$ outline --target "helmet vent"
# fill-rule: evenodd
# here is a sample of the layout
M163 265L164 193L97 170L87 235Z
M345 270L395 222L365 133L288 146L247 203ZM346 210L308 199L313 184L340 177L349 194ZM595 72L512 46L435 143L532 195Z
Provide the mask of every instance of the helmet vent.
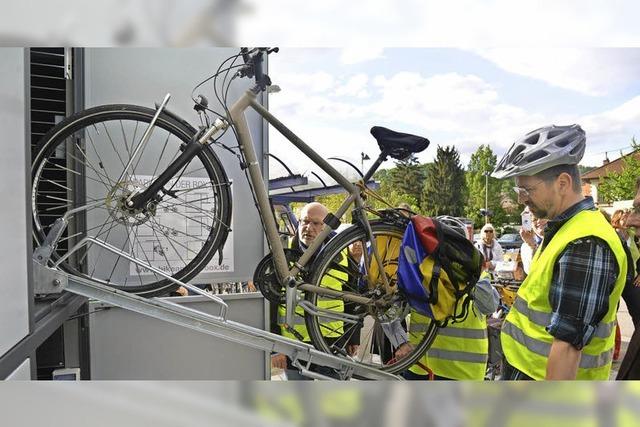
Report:
M533 153L526 158L526 164L528 164L534 162L547 156L548 152L544 150L542 150Z
M525 139L524 143L528 145L533 145L537 144L540 138L540 136L539 134L535 134Z
M525 147L521 145L517 147L516 147L511 155L511 162L515 162L514 163L522 157L523 156L519 156L525 149Z
M556 146L562 148L572 143L572 142L571 138L565 138L555 143Z
M553 130L548 133L547 139L551 139L556 137L560 135L565 131L561 130Z

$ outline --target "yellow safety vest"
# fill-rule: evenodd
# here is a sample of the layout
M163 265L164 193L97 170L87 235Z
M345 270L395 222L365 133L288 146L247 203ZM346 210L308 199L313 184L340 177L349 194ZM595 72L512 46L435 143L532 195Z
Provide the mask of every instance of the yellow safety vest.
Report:
M623 383L618 383L619 396L616 400L618 407L616 412L618 419L617 425L624 427L637 425L640 418L640 382L636 381L626 381Z
M500 426L511 427L534 427L558 425L564 427L595 427L609 424L602 424L598 416L599 411L597 393L599 384L593 383L585 384L577 382L552 382L534 384L519 382L468 383L461 391L462 395L459 404L464 410L461 424L470 427Z
M471 303L469 314L464 321L457 323L451 323L444 328L440 328L432 345L419 362L433 371L434 375L457 380L484 380L488 358L488 340L486 316L476 312ZM416 344L414 332L426 332L431 320L427 317L412 311L409 326L409 339L412 344ZM429 375L418 363L408 369L418 375Z
M322 279L322 285L327 288L342 291L342 284L348 280L348 274L343 271L332 270L330 274L326 274ZM321 329L323 336L331 338L340 338L343 334L343 322L338 320L332 320L322 318L327 320L321 322ZM295 308L294 320L293 329L301 335L304 342L310 342L310 337L305 325L304 310L299 306ZM344 312L344 302L340 300L329 299L328 297L324 297L317 300L317 307L337 312ZM286 305L278 305L278 324L280 327L282 336L293 339L298 339L295 335L287 330L284 326L286 319ZM339 263L341 266L348 266L347 251L345 250Z
M577 239L589 236L595 236L605 241L614 253L619 269L619 273L613 290L609 297L608 311L597 327L593 338L583 349L576 379L608 380L610 373L614 343L617 306L625 284L627 268L627 259L619 237L599 211L581 211L565 223L542 251L538 250L534 256L529 275L520 287L515 301L502 327L501 342L506 359L511 365L537 381L545 378L549 354L553 338L544 328L551 323L552 309L549 299L553 271L557 259L569 243Z

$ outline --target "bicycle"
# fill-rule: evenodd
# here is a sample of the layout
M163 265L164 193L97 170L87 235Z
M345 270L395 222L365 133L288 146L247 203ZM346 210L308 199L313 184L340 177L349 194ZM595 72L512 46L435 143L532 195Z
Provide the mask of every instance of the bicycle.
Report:
M278 49L255 48L242 50L222 63L213 76L214 92L225 111L221 114L211 110L205 97L194 98L196 110L203 124L198 130L166 108L169 96L154 110L139 106L118 104L90 108L66 118L47 133L40 142L32 167L32 204L35 241L42 244L55 219L68 215L69 232L57 244L51 260L59 259L62 270L115 288L148 297L165 294L175 287L174 283L152 271L135 266L120 254L106 252L98 245L76 250L70 247L77 238L90 233L129 254L139 258L182 281L188 281L205 268L217 251L220 255L230 229L231 211L230 183L220 160L210 146L215 144L236 154L249 182L271 251L257 266L256 275L261 292L272 302L286 305L286 323L290 329L300 320L295 309L301 306L312 343L320 350L368 364L389 372L399 372L409 367L428 349L437 331L435 326L419 333L411 353L400 359L394 359L395 348L391 347L383 332L387 324L403 322L409 311L408 303L396 286L397 258L407 219L400 211L391 209L376 211L367 208L364 199L376 196L364 185L388 157L401 159L427 148L429 141L424 138L374 126L372 133L381 149L380 154L358 184L351 183L258 102L256 95L275 88L263 70L264 57ZM346 190L348 195L335 214L329 214L324 221L326 225L313 244L302 253L283 248L244 113L250 108L256 112ZM228 90L234 79L252 78L256 83L230 107L226 106ZM340 223L339 219L352 207L353 225L321 247L323 243ZM221 143L219 138L230 129L236 134L239 152ZM161 148L159 158L142 155L151 143ZM348 354L346 347L360 334L358 354ZM65 185L55 179L55 173L64 173L73 185ZM358 244L364 249L357 260L351 249ZM222 92L218 93L217 82L223 74ZM217 114L216 120L211 123L208 113ZM81 198L82 193L99 196ZM376 217L369 221L366 211ZM66 260L65 252L75 254ZM186 222L186 231L179 228Z

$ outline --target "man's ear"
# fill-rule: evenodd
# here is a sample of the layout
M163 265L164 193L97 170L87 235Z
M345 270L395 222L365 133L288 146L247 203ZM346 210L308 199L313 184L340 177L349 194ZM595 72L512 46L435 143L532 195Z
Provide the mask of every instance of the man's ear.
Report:
M559 191L561 195L565 195L573 192L573 180L570 174L563 172L557 177L556 181Z

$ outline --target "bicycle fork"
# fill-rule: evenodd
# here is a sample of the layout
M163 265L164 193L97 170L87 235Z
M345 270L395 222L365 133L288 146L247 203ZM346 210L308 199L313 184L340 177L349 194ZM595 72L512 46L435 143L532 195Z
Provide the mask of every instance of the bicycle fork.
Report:
M143 209L155 198L159 191L174 197L172 193L164 189L164 186L172 179L201 152L215 134L228 128L229 123L221 119L217 119L212 126L205 131L202 135L196 135L189 143L185 144L181 147L182 153L154 180L149 184L147 188L140 192L134 192L127 198L126 203L127 207L132 210ZM161 111L166 105L167 98L165 98L165 102L160 106L158 112L150 124L145 135L150 134L154 125L155 127L155 120ZM143 139L136 149L136 151L147 142ZM123 175L127 172L125 168ZM133 161L133 155L130 162Z

